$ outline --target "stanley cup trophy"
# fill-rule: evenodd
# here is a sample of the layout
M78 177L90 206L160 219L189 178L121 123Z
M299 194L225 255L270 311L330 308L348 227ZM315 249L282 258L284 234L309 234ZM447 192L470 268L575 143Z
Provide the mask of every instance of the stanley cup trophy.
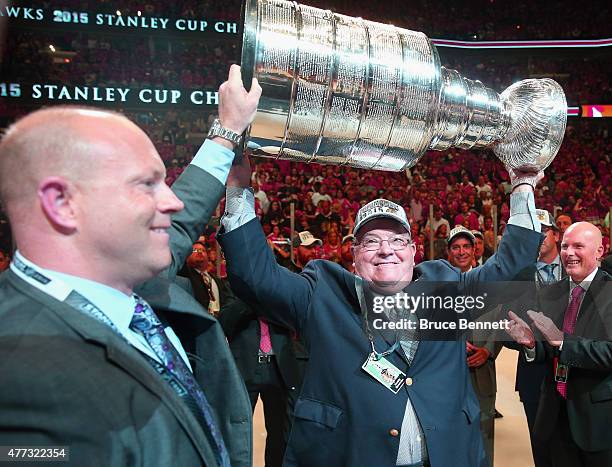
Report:
M284 0L246 0L244 12L244 33L242 49L242 71L245 84L256 76L263 91L256 117L245 138L254 155L306 162L343 165L369 169L399 171L414 166L427 149L444 150L452 146L465 149L490 147L507 166L514 168L545 169L559 151L566 125L566 100L560 85L551 79L528 79L514 84L500 94L486 87L480 81L463 78L457 71L442 68L436 49L423 33L417 32L346 16Z

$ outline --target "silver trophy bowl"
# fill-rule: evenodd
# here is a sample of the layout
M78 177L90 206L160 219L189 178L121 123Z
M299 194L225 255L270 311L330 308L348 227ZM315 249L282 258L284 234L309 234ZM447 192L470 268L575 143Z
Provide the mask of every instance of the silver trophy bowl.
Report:
M242 66L245 83L256 77L263 90L255 119L245 137L254 155L304 162L342 165L370 169L399 171L413 166L428 149L443 150L453 147L468 149L490 147L506 166L516 169L545 169L558 152L565 131L567 106L562 87L552 79L527 79L514 84L499 94L478 81L464 78L456 71L442 67L436 49L423 33L417 32L346 16L284 0L245 0Z

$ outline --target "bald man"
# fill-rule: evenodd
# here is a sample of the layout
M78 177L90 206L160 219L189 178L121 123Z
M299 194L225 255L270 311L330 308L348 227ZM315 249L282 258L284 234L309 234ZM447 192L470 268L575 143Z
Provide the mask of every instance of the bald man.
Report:
M234 141L216 136L207 140L171 191L165 182L165 167L152 142L141 129L119 114L86 108L53 107L31 113L10 127L0 143L0 192L18 249L9 270L0 277L0 373L3 379L0 394L0 445L68 446L72 465L165 465L251 466L251 412L249 400L218 323L179 287L156 275L174 278L220 199L233 157ZM219 125L240 135L253 119L261 89L255 81L249 94L242 87L239 67L232 66L227 82L220 87Z
M561 245L561 259L569 277L541 290L538 297L538 312L528 310L531 326L510 311L511 325L510 334L520 344L524 345L527 360L546 362L546 371L534 430L535 436L547 444L554 467L612 466L612 277L598 267L598 261L603 254L602 237L598 227L586 222L577 222L566 229Z

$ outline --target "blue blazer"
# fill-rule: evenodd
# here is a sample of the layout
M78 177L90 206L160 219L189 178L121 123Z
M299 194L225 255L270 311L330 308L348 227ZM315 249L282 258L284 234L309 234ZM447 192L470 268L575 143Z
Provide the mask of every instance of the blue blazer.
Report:
M306 341L310 355L302 391L295 408L295 419L284 461L284 466L395 466L406 404L409 396L424 431L431 467L486 467L479 421L479 406L469 378L464 340L440 341L422 340L409 368L401 349L386 357L408 375L408 383L395 395L362 370L362 366L371 350L369 341L364 331L355 286L355 276L334 263L321 260L311 261L299 275L277 265L257 219L219 237L227 260L228 274L234 292L272 320L297 331ZM470 290L480 281L510 280L520 271L536 260L541 240L541 234L509 224L496 256L481 267L464 274L444 260L426 262L415 267L415 274L423 281L450 281L455 289ZM383 335L375 335L376 349L387 349L390 345Z

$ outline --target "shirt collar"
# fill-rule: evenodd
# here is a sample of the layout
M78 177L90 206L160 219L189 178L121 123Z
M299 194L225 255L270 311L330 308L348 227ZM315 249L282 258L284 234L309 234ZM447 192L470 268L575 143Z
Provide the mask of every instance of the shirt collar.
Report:
M18 251L15 254L23 263L39 271L50 278L58 281L73 289L99 308L113 323L123 335L127 335L136 304L133 296L129 296L118 290L98 282L59 272L43 268L30 261Z
M596 267L582 282L578 283L577 283L570 279L570 294L577 285L581 287L587 292L593 280L599 269L599 268Z
M210 275L207 270L202 270L195 268L194 268L198 274L202 275L200 276L205 276L210 277Z
M554 270L555 274L557 273L558 269L556 269L560 267L560 257L558 254L551 263L546 263L542 261L537 261L536 264L536 268L539 270L543 269L546 265L550 264L554 264L557 266Z

